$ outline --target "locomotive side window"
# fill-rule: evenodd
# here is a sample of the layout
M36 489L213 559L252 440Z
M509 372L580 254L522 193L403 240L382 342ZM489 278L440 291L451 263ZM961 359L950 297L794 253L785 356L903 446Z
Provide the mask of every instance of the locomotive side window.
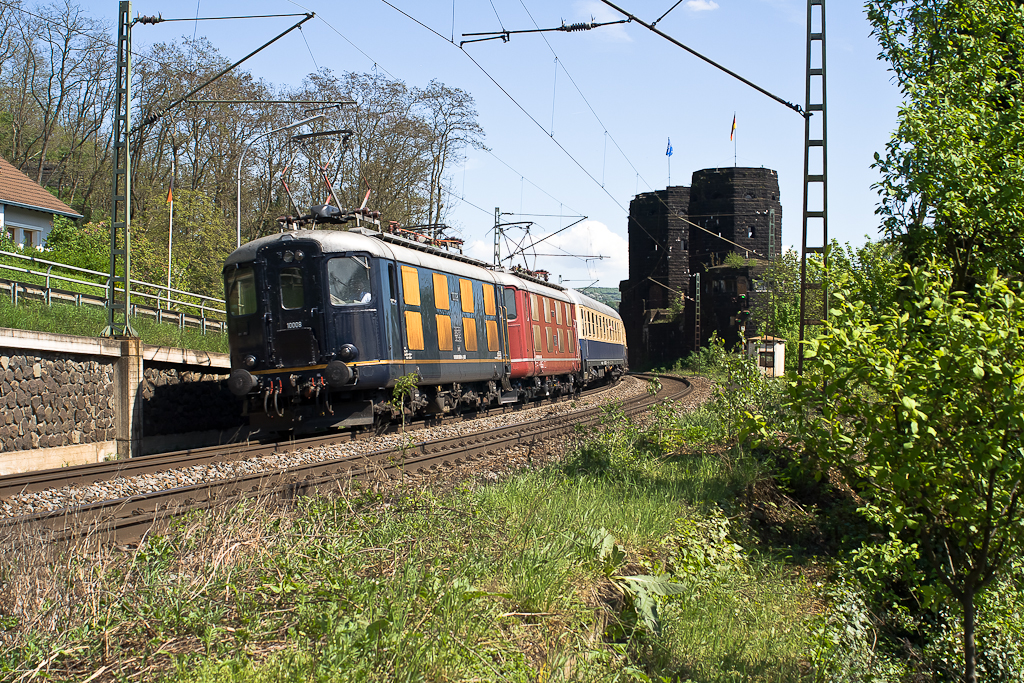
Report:
M484 283L483 286L483 295L485 311L485 315L492 316L496 315L496 309L494 288L492 285Z
M556 324L562 325L562 302L554 301L553 303L555 307L555 316Z
M504 296L505 306L507 313L507 319L511 321L517 319L517 308L514 289L510 288L504 288Z
M329 260L327 265L330 297L331 303L335 306L347 306L371 302L370 269L364 259L353 257L337 257Z
M538 298L536 294L530 294L530 317L534 320L539 320L538 309Z
M284 309L298 309L303 307L304 303L304 292L302 274L300 268L288 268L280 270L280 284L281 304Z
M541 329L540 325L533 325L533 330L534 350L535 354L542 353L541 336Z
M435 306L436 310L448 310L450 307L450 302L448 288L447 276L440 273L433 273L433 283Z
M475 318L467 317L462 319L464 335L464 342L467 351L477 351L478 345L478 341Z
M256 312L257 306L254 272L250 266L229 272L227 277L228 299L229 311L232 316L245 316Z
M543 308L543 317L545 323L551 323L551 310L549 304L549 300L541 296L541 305Z
M460 278L459 281L462 313L474 313L475 305L473 294L473 283L469 280Z
M421 302L419 284L418 273L416 269L408 266L401 266L402 284L404 296L404 303L408 305L419 306Z
M395 267L393 263L388 263L388 270L389 294L392 304L397 302L398 291Z

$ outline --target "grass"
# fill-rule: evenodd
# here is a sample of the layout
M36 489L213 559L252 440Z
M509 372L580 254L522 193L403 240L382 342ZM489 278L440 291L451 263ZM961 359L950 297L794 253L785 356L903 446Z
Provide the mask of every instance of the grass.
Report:
M762 473L748 456L705 453L671 457L651 436L669 416L667 408L653 424L642 428L609 410L604 434L581 436L563 462L528 471L498 485L463 484L443 493L402 485L348 490L344 495L306 498L290 509L254 501L180 521L165 534L150 536L138 551L120 552L90 541L72 549L45 546L30 535L6 539L0 562L0 670L17 679L37 669L51 680L104 680L235 681L802 681L815 590L793 568L761 550L740 519L736 501ZM657 577L664 595L644 604L634 577Z
M55 303L48 306L43 302L21 301L16 307L8 298L0 297L0 327L92 337L99 336L107 324L106 310L94 307ZM131 324L145 344L222 353L228 352L227 335L222 333L208 332L204 336L198 329L188 328L180 329L177 325L159 324L147 318L132 317Z

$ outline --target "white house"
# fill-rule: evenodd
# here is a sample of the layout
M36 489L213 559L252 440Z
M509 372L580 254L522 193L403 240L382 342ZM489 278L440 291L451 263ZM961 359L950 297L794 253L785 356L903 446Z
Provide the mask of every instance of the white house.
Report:
M43 245L53 226L53 218L55 214L77 219L82 217L0 156L0 230L6 233L19 247L39 247Z

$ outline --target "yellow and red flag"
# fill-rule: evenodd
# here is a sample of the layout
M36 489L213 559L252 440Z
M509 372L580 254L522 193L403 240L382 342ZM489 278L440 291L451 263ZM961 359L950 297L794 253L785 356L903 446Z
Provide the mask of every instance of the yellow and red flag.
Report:
M732 123L730 135L730 141L733 141L735 132L737 127L736 120L736 116L734 113L734 117Z

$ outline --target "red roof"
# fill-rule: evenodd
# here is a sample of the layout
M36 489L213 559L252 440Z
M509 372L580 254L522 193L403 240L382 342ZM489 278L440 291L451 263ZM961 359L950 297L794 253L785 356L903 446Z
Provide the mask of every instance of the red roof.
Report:
M4 203L80 219L81 216L15 167L0 156L0 203Z

